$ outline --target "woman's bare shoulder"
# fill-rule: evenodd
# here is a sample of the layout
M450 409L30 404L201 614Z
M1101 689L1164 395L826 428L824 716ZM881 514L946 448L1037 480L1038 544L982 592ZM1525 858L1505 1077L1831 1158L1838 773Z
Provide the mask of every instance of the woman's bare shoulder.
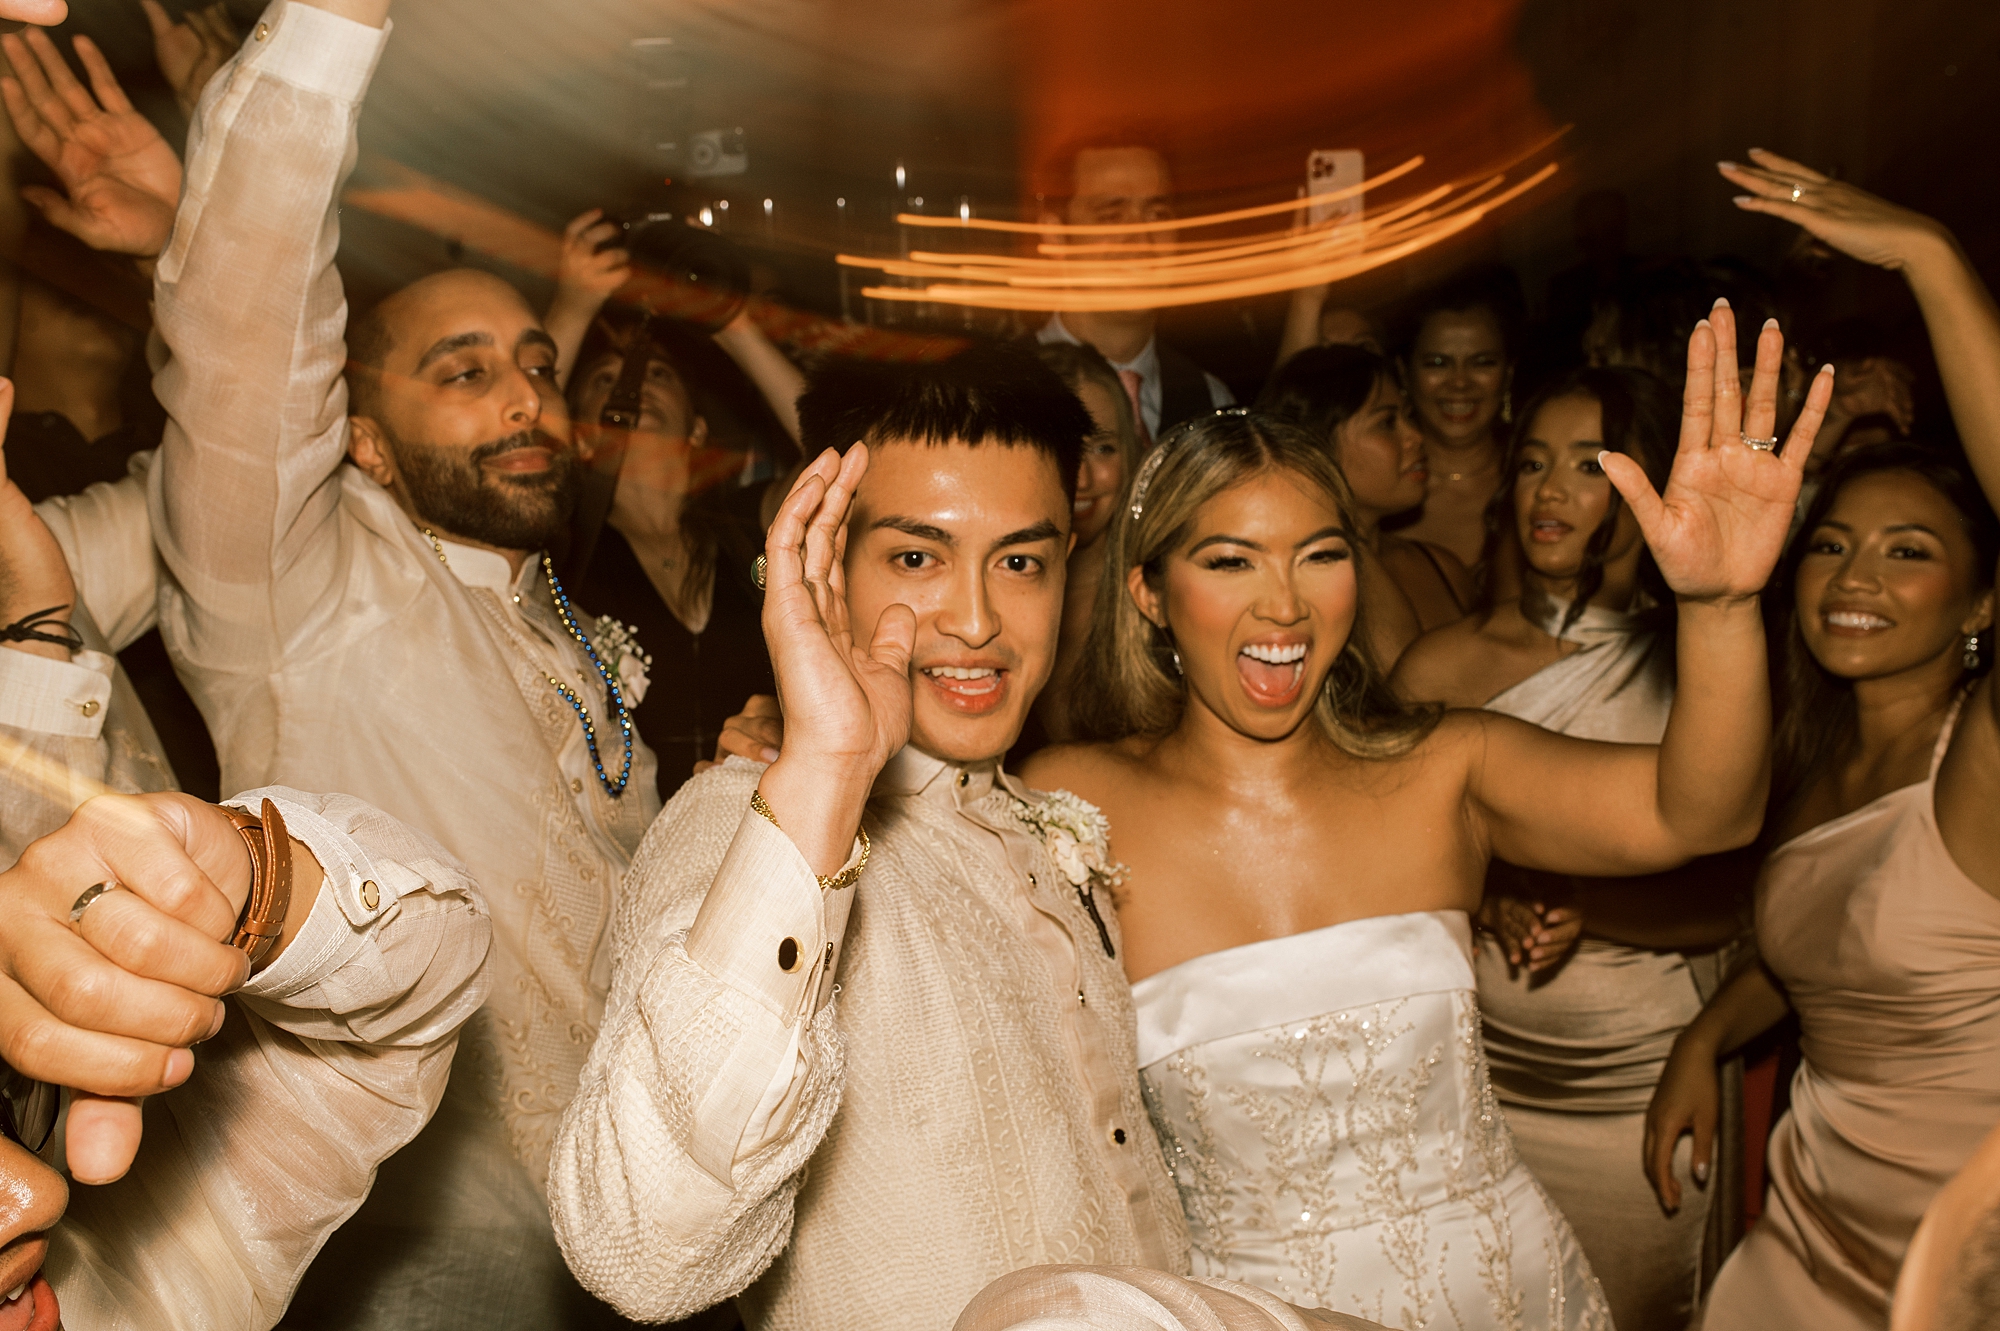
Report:
M1485 699L1468 697L1469 689L1491 644L1487 641L1486 622L1477 617L1467 617L1423 633L1403 652L1389 681L1399 696L1412 703L1441 702L1449 706L1473 706Z
M1052 745L1037 751L1024 764L1018 776L1031 788L1043 790L1068 789L1101 805L1100 793L1130 780L1143 766L1143 758L1156 742L1140 736L1106 743L1069 743Z

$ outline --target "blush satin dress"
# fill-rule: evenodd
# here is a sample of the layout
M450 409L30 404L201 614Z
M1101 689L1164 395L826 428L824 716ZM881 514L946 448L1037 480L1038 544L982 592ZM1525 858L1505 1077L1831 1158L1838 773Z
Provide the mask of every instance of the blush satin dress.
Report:
M1767 861L1758 890L1757 935L1763 961L1782 982L1801 1021L1803 1062L1793 1082L1791 1110L1772 1135L1765 1214L1719 1273L1702 1325L1705 1331L1850 1331L1887 1326L1889 1295L1924 1209L2000 1119L2000 902L1961 872L1943 843L1933 810L1937 769L1957 718L1955 712L1939 739L1928 779L1895 791L1780 845Z

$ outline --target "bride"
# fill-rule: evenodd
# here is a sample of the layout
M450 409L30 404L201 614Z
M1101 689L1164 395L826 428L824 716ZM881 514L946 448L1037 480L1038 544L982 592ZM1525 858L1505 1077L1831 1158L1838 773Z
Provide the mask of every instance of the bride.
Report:
M1733 315L1722 302L1691 337L1679 451L1663 498L1631 457L1601 455L1678 600L1679 693L1660 745L1613 745L1567 738L1493 712L1412 712L1394 701L1359 648L1352 497L1322 445L1257 414L1223 413L1176 431L1150 457L1112 534L1114 546L1072 713L1093 743L1043 750L1023 774L1036 788L1069 788L1103 808L1128 873L1116 904L1136 1003L1142 1080L1190 1221L1196 1273L1245 1281L1285 1298L1402 1327L1608 1327L1604 1298L1570 1228L1519 1159L1490 1087L1479 1035L1469 929L1490 857L1556 873L1611 877L1656 872L1752 839L1766 798L1770 710L1758 596L1779 553L1832 379L1822 372L1782 454L1771 445L1782 337L1766 326L1747 405L1737 385Z

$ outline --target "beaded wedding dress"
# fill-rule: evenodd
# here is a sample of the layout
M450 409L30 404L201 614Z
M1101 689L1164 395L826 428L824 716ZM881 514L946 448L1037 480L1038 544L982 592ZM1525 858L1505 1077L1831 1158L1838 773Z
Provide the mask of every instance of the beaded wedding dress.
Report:
M1220 1276L1261 1287L1294 1304L1354 1314L1400 1329L1609 1329L1605 1299L1568 1224L1520 1160L1491 1089L1479 1031L1468 918L1455 910L1370 918L1203 955L1134 985L1143 1089L1188 1214L1196 1276Z

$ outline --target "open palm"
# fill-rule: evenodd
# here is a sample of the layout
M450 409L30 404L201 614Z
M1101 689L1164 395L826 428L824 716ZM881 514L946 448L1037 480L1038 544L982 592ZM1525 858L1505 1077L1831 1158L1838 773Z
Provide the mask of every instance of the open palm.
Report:
M0 79L0 95L23 143L57 175L62 191L32 185L21 192L51 222L97 250L143 257L158 255L170 235L183 175L178 157L154 127L132 107L99 49L85 36L75 37L74 46L92 81L88 91L75 78L48 35L31 27L24 35L0 37L0 44L16 76Z
M1755 595L1765 586L1783 548L1801 486L1803 467L1832 395L1832 367L1822 367L1783 449L1754 448L1746 440L1768 438L1775 427L1777 391L1784 342L1773 320L1759 335L1754 378L1746 403L1736 369L1736 334L1733 311L1720 301L1690 339L1680 443L1664 495L1655 493L1638 463L1628 456L1606 453L1602 459L1609 477L1631 507L1664 578L1675 594L1688 599L1731 599Z
M913 703L909 664L915 628L913 611L899 605L888 608L867 644L857 643L849 617L843 571L848 516L855 489L868 464L868 448L858 443L843 457L828 450L802 475L779 510L766 540L767 584L763 621L784 717L783 749L830 773L851 770L869 781L908 739Z

